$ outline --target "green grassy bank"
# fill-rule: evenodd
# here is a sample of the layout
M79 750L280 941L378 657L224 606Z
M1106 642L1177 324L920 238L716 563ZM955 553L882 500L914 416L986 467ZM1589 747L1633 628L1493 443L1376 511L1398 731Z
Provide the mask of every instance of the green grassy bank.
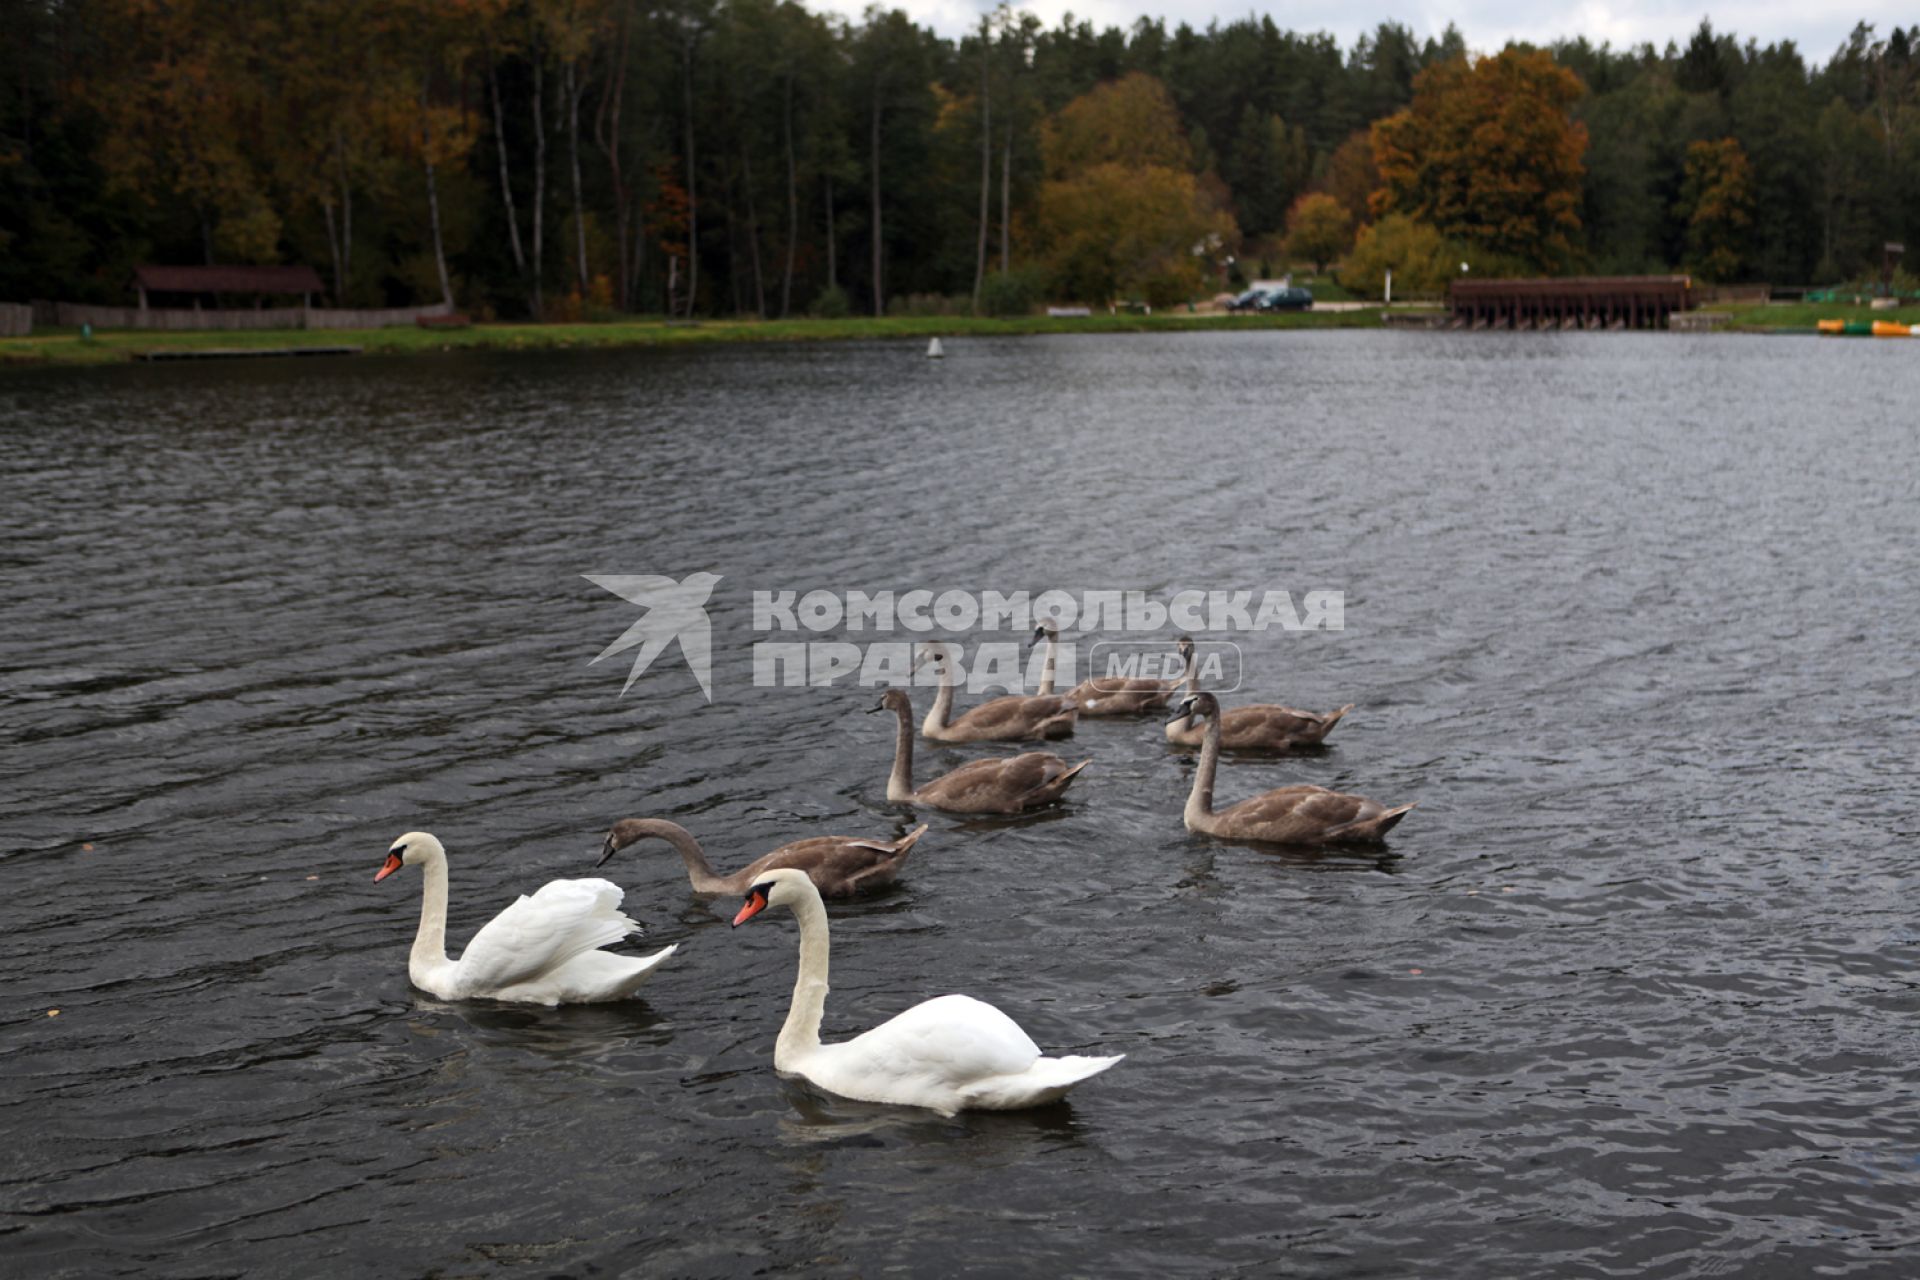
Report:
M710 343L830 341L1072 333L1113 333L1380 327L1379 310L1250 315L1170 311L1150 316L1137 314L1097 315L1082 318L864 317L772 321L722 320L670 323L657 318L570 325L486 324L451 331L400 327L362 331L275 330L195 332L105 331L83 340L77 330L42 330L29 337L0 339L0 363L106 364L126 361L143 352L249 349L339 345L360 347L369 355L394 355L464 349L501 350L644 347ZM1863 306L1795 303L1710 308L1730 315L1729 330L1740 332L1807 331L1823 318L1920 324L1920 304L1882 312Z
M1886 321L1911 325L1920 324L1920 305L1912 304L1889 310L1874 310L1867 306L1843 305L1827 303L1774 303L1748 306L1713 306L1707 310L1728 313L1730 329L1745 332L1814 329L1819 321L1830 319L1871 322Z
M1096 315L1082 318L868 317L771 321L722 320L670 323L656 318L573 325L487 324L445 331L403 327L361 331L272 330L196 332L100 331L84 342L76 330L53 330L23 338L0 339L0 361L94 364L124 361L141 352L355 345L371 356L465 349L517 350L664 346L701 343L788 342L1073 333L1169 332L1226 329L1377 328L1380 322L1377 310L1242 316L1178 311L1151 315Z

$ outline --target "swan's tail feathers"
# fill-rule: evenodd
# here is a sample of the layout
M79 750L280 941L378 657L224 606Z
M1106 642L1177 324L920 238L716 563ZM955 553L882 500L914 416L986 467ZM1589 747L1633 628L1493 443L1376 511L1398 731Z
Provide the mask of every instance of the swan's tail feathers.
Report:
M637 957L618 957L628 963L631 967L614 998L624 998L646 982L657 968L677 951L679 944L672 944L649 956Z
M845 842L854 847L868 849L881 853L898 855L903 857L910 851L929 828L926 823L895 841L854 839Z
M1078 774L1094 761L1090 757L1041 782L1029 792L1026 797L1027 807L1050 802L1060 796L1067 788Z
M1319 718L1321 722L1317 727L1312 738L1315 743L1322 742L1344 716L1353 709L1354 704L1347 704L1335 710L1325 714Z
M1063 788L1079 773L1093 762L1090 757L1075 764L1056 777L1053 783Z
M642 972L650 971L664 962L676 952L679 944L671 944L661 950L648 956L633 958L641 967Z
M1329 829L1325 834L1325 838L1334 840L1373 841L1383 840L1389 831L1409 812L1416 807L1414 802L1389 809L1370 818L1360 819Z
M984 1110L1004 1110L1038 1106L1057 1101L1079 1084L1109 1069L1123 1059L1125 1055L1040 1057L1023 1072L986 1078L968 1087L965 1092L969 1107Z

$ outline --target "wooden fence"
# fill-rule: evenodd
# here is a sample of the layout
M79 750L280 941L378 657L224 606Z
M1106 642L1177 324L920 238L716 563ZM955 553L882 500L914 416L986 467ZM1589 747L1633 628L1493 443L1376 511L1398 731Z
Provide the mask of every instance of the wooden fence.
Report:
M428 306L363 310L308 308L234 309L148 309L57 303L53 305L54 323L65 328L89 324L96 329L120 329L177 331L273 329L348 330L414 325L421 317L443 317L452 312L445 303Z
M444 303L418 307L358 310L346 309L311 309L306 328L344 330L377 328L412 325L422 318L439 318L451 315L454 308Z
M22 337L31 335L33 322L33 308L29 305L0 303L0 337Z
M1694 285L1694 292L1698 301L1704 305L1717 303L1722 304L1763 305L1770 301L1773 291L1768 283L1748 284Z

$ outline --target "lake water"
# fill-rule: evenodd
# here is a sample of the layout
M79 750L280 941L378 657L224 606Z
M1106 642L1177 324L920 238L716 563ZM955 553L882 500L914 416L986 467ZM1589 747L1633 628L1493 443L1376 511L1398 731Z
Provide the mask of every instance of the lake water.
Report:
M1920 922L1915 900L1920 344L1722 336L1267 333L952 341L936 364L913 343L0 372L2 957L0 1245L15 1275L490 1275L1911 1276L1920 1240ZM892 834L913 818L883 796L892 742L866 691L753 687L751 590L1343 590L1344 631L1244 634L1248 699L1355 708L1320 755L1224 766L1220 800L1303 780L1417 806L1384 852L1320 856L1219 843L1182 830L1192 760L1148 721L1085 722L1060 754L1096 760L1060 810L1010 823L937 816L895 891L835 910L831 1040L948 990L994 1001L1052 1051L1129 1055L1061 1107L953 1119L832 1099L771 1070L796 964L790 916L728 930L734 903L700 904L664 846L634 848L606 868L671 961L632 1004L557 1010L438 1003L407 984L419 874L370 883L392 837L423 827L450 849L453 948L518 892L591 870L604 829L619 816L670 816L695 830L723 870L806 834ZM587 665L639 612L579 575L716 572L712 705L673 651L619 697L629 658ZM922 746L921 776L997 748Z

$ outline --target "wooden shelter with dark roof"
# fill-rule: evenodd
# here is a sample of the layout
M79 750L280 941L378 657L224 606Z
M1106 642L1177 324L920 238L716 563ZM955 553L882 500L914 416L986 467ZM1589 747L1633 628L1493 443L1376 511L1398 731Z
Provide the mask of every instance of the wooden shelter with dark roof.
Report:
M269 297L300 297L302 307L310 307L313 295L323 293L325 287L316 272L309 266L173 266L145 265L134 268L133 279L141 310L148 310L150 294L190 299L188 304L198 309L202 299L239 295L252 297L257 308Z

